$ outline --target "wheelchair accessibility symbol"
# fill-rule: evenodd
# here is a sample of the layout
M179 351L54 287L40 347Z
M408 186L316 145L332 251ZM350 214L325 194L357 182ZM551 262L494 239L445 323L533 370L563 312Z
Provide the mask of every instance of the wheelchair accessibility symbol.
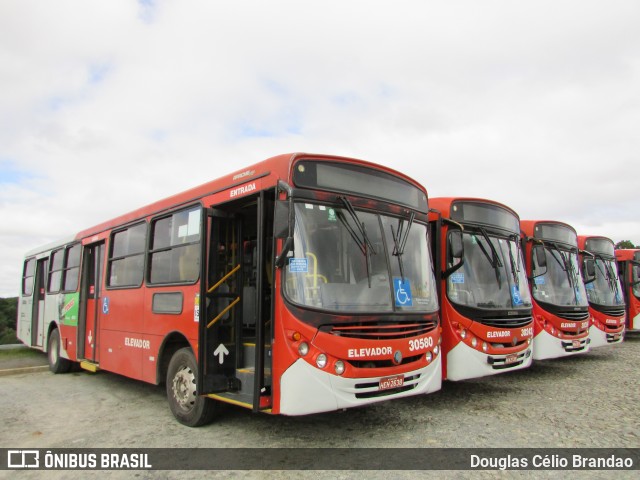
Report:
M399 277L394 277L393 281L394 287L395 305L399 307L407 307L412 306L412 298L410 282L408 279L403 279Z

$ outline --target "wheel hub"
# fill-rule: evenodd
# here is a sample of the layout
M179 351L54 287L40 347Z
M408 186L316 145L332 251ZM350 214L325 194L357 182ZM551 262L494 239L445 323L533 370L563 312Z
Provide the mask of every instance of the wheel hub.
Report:
M173 379L172 386L173 395L178 405L185 410L189 410L194 406L196 398L196 380L193 370L187 366L183 366L176 373Z

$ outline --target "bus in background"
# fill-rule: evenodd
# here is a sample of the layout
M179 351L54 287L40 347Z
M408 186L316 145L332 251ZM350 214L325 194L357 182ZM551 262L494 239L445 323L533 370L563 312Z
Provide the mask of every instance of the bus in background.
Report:
M430 203L430 228L441 309L443 379L460 380L485 376L525 368L531 364L533 331L532 304L520 242L520 227L518 215L508 207L490 200L474 198L431 198Z
M56 244L34 250L25 256L17 330L21 342L47 352L52 372L66 372L75 361L91 372L100 369L156 384L165 382L169 406L176 419L187 426L197 426L212 420L217 400L272 414L299 415L335 410L440 390L439 315L428 237L428 200L425 188L399 172L364 161L324 155L285 153L83 231Z
M598 347L622 342L624 337L625 323L625 302L616 262L614 241L606 237L578 235L583 277L588 298L591 321L590 328L590 348Z
M577 234L574 228L567 224L556 221L542 221L522 220L521 225L523 246L533 301L534 330L533 349L533 360L540 360L587 352L589 348L589 307L584 283L580 272L579 263Z
M634 332L640 331L640 249L616 249L615 254L618 266L619 275L624 294L626 309L626 330Z

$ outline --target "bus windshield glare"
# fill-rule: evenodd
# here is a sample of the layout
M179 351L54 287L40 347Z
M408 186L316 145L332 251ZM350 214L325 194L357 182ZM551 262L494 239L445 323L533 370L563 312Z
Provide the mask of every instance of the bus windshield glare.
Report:
M620 279L618 275L615 260L603 258L597 255L595 261L596 271L595 276L595 280L586 284L585 287L589 302L594 304L606 306L625 306Z
M447 293L450 300L455 303L471 307L494 309L530 308L532 304L522 254L516 237L506 238L488 234L486 230L482 228L482 232L470 232L466 230L463 234L464 252L464 260L462 266L448 277L447 284Z
M546 258L546 266L541 267L538 263L537 256L533 254L533 295L536 300L559 306L588 306L588 300L583 282L580 277L578 263L578 254L577 249L569 250L552 242L545 242L544 251Z
M346 200L344 207L307 203L295 203L295 227L293 255L288 258L284 272L284 289L286 297L295 304L332 312L376 312L431 313L438 309L433 273L429 267L431 263L426 226L406 219L375 213L353 210Z

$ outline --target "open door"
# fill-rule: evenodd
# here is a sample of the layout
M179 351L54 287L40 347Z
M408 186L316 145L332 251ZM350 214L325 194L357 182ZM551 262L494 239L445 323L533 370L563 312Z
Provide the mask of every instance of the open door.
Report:
M214 394L252 408L257 411L270 405L270 344L270 340L271 297L270 268L266 253L272 251L271 238L265 235L267 223L272 222L272 201L267 200L265 192L208 210L206 230L207 234L203 279L200 326L199 384L203 394Z
M101 315L108 313L108 298L103 297L102 273L104 258L105 244L104 241L85 246L81 279L80 312L78 324L78 337L77 341L78 351L78 359L82 359L97 365L99 361L99 331Z
M45 280L48 269L48 258L37 260L35 275L35 282L33 296L33 303L31 313L31 346L43 347L43 343L45 304L45 288L46 282Z

